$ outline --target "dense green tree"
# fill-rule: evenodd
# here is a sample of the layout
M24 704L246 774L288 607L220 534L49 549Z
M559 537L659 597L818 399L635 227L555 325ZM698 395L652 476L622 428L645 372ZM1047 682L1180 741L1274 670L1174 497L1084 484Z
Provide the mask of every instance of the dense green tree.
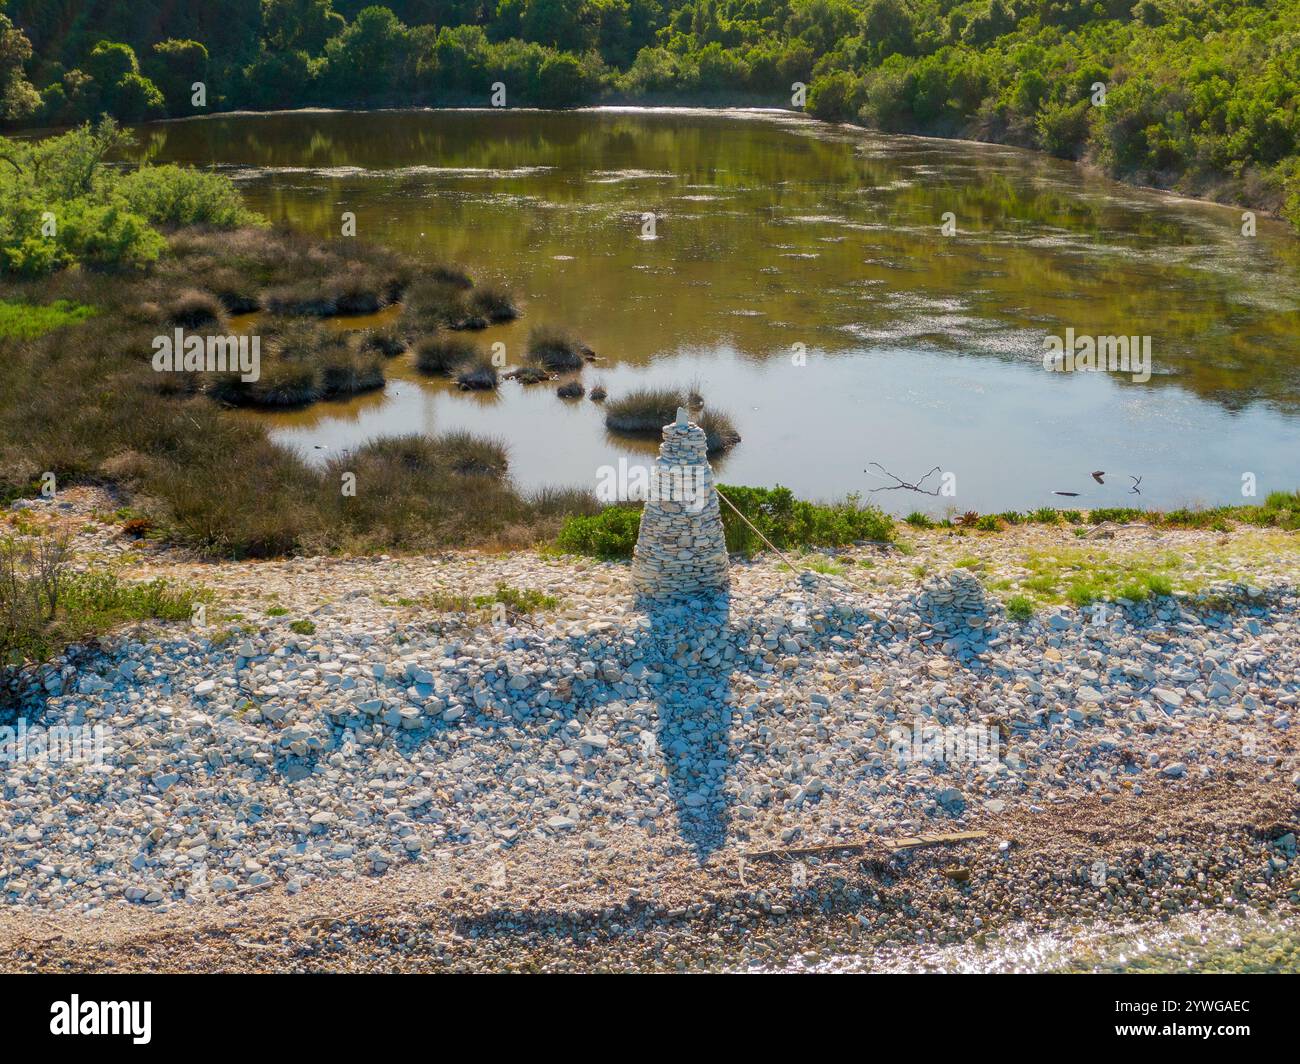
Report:
M262 0L262 15L265 41L270 48L281 51L304 51L311 55L318 55L330 38L343 31L346 23L343 17L333 10L330 0Z
M624 67L632 61L640 43L634 36L632 21L632 5L626 0L592 0L589 4L590 17L594 27L594 44L605 62L618 67Z
M594 43L593 27L586 19L586 0L526 0L522 12L520 24L520 35L526 40L569 51L583 51Z
M92 48L85 62L85 72L92 80L85 98L93 101L94 109L130 121L138 121L161 115L165 108L163 95L154 83L142 75L135 51L125 43L102 40Z
M819 55L833 50L841 39L851 35L858 29L861 14L846 0L793 0L785 26L788 35L803 42Z
M323 79L326 90L333 99L343 102L359 101L388 96L397 90L410 64L411 42L407 29L387 7L371 6L360 11L354 21L326 43Z
M314 99L320 60L314 60L304 51L271 51L264 48L241 73L239 98L250 106L262 108L288 108Z
M209 53L203 44L192 40L168 40L156 44L146 64L146 73L162 92L169 114L180 115L193 113L192 101L195 83L208 83ZM215 102L209 98L209 107Z
M868 0L863 9L861 21L863 37L869 44L875 57L879 59L892 54L911 54L914 48L914 28L910 9L900 0Z
M25 72L24 65L32 53L31 45L26 36L4 15L0 13L0 120L20 121L34 114L42 104L40 96L28 81Z
M106 87L115 85L128 75L141 73L135 51L127 44L103 40L92 49L84 64L85 71L101 86Z

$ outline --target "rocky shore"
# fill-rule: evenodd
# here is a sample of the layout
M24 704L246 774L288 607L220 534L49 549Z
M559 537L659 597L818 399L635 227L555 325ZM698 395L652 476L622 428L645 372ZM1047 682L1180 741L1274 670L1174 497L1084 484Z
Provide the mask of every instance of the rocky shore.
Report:
M1102 526L1086 541L1066 527L1017 528L989 535L903 529L900 546L851 548L795 574L773 557L732 564L730 593L667 606L636 603L627 565L528 552L211 564L148 546L89 516L112 503L82 489L29 507L29 517L72 530L81 563L212 590L203 624L152 625L73 652L6 697L1 722L103 728L102 758L55 762L38 756L0 766L0 962L6 970L543 970L781 967L795 960L950 942L985 942L1011 927L1255 908L1293 913L1298 897L1294 843L1300 797L1294 718L1300 690L1300 536L1250 530L1227 533ZM1037 558L1084 549L1110 559L1176 551L1196 591L1080 609L1056 605L1023 622L1007 617L1003 596ZM557 605L521 616L511 606L459 609L459 596L492 596L499 585L555 595ZM984 833L972 840L895 852L892 839L956 831ZM818 848L797 856L754 857L759 851Z

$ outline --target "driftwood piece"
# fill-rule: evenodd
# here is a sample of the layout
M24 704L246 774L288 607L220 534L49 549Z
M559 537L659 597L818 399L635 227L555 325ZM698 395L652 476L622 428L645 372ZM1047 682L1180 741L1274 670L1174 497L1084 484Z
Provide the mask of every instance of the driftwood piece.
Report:
M938 488L932 490L921 487L927 479L936 472L942 472L940 466L935 466L915 483L911 483L901 479L877 462L870 462L869 465L879 469L882 474L892 479L895 483L871 489L869 493L891 490L908 490L937 497L940 492ZM863 471L872 475L881 475L873 473L870 468Z
M957 843L987 838L989 832L975 831L902 837L885 841L871 840L853 843L849 842L748 852L743 855L746 859L781 858L791 858L837 852L861 852L868 849L879 848L892 852L930 846Z

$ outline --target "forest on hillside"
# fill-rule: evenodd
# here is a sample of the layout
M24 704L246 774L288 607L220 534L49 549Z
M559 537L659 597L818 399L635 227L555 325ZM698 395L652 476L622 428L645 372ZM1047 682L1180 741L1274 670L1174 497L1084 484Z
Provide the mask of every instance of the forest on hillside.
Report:
M393 0L381 7L358 0L226 0L208 5L158 0L0 0L0 117L9 127L73 125L106 114L126 122L235 109L486 104L496 82L505 85L508 104L557 107L618 100L805 106L813 115L893 131L959 136L1021 145L1088 163L1112 176L1270 209L1300 222L1300 0L626 0Z

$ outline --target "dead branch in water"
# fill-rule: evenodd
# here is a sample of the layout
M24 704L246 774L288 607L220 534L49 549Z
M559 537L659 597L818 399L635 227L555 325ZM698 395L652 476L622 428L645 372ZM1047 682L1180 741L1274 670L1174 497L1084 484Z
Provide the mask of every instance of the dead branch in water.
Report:
M915 483L906 482L890 472L877 462L870 462L868 466L873 466L880 470L882 474L889 477L897 483L870 489L870 493L886 490L895 490L904 489L938 497L939 489L931 490L925 489L921 486L929 476L941 471L941 467L937 466L930 470ZM870 474L870 468L863 471Z

